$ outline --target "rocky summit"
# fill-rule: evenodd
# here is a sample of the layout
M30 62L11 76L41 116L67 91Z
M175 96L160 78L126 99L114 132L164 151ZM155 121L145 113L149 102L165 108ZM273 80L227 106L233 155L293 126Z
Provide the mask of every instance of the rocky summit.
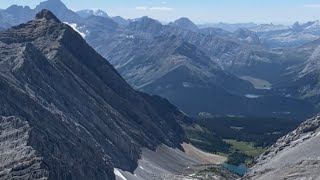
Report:
M137 162L141 155L141 148L155 150L161 143L174 148L179 148L184 138L184 133L178 122L189 122L190 120L167 101L157 96L151 96L133 90L107 61L93 50L77 32L67 25L62 23L49 10L43 10L36 15L35 20L14 27L0 33L0 161L0 180L15 179L25 180L34 179L42 180L47 179L53 180L67 179L86 180L90 179L101 180L115 179L114 167L131 172L137 167Z

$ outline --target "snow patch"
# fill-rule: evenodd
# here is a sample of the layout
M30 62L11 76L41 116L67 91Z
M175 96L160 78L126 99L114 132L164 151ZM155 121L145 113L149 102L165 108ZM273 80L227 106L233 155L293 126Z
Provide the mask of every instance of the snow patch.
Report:
M106 13L102 10L97 9L99 10L93 10L93 13L92 14L96 16L107 17L108 17L107 13Z
M127 180L118 169L114 168L114 173L115 175L123 180Z
M126 38L129 39L134 39L134 36L132 35L127 35Z
M77 32L84 38L86 37L86 34L80 31L81 28L85 28L83 27L77 27L79 26L75 23L73 23L63 22L68 25L72 28ZM90 31L86 31L87 33Z
M315 21L314 23L311 23L313 24L305 28L306 29L310 29L319 28L320 26L320 21L319 20Z
M108 14L102 10L98 9L88 9L84 10L81 10L76 13L80 14L80 16L87 17L94 15L94 16L107 17L108 17Z
M250 94L246 94L245 97L252 99L258 98L262 96L260 95Z

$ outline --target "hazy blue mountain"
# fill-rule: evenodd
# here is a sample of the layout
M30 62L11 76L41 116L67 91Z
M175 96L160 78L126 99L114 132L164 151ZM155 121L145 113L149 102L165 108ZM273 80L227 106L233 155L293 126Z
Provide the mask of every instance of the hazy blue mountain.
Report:
M4 18L2 19L7 23L11 25L14 25L22 23L32 19L34 17L34 13L32 9L30 7L26 6L21 6L13 5L0 12L0 15Z
M291 26L278 25L270 24L263 24L249 30L251 30L258 33L263 45L264 45L271 48L284 48L297 47L309 42L311 42L319 38L320 38L319 29L320 31L319 21L311 21L313 22L309 22L302 24L298 22L295 23Z
M263 95L258 98L250 98L246 97L246 93L257 91L247 82L223 71L217 60L204 51L207 48L211 47L217 51L218 50L217 54L230 52L230 49L219 49L222 47L234 48L234 51L238 53L242 51L253 51L252 46L245 46L237 41L233 41L222 38L211 36L201 34L171 26L166 26L155 20L145 17L130 22L125 29L119 28L115 29L106 36L87 36L86 39L96 50L110 61L127 81L135 88L153 94L160 95L167 98L185 112L195 116L202 112L224 115L244 115L267 116L271 114L278 116L295 116L299 119L307 116L313 112L313 108L311 104L299 100L278 96ZM279 56L274 55L265 49L265 53L258 48L258 52L265 56L270 54L270 58ZM258 75L260 69L256 65L251 69L255 69ZM276 72L271 62L269 68ZM297 114L293 112L298 109L302 110ZM246 67L248 72L248 66L245 64L240 67ZM264 73L271 72L264 68ZM266 59L261 59L262 63ZM204 41L199 43L199 40Z
M254 32L247 29L239 29L237 30L233 33L233 37L238 39L239 41L248 43L249 44L257 45L261 44L260 39L257 33Z
M230 32L234 32L239 29L248 29L253 28L257 26L257 24L253 23L237 23L233 24L229 23L225 23L220 22L220 23L205 24L201 24L197 26L202 29L203 28L219 28Z
M4 17L7 23L11 25L11 26L20 24L28 21L33 19L33 18L37 13L43 9L48 9L56 14L58 18L65 22L66 21L70 23L78 22L81 18L74 12L69 9L59 0L49 0L41 2L33 9L27 6L20 6L14 5L0 12L0 15Z
M220 28L215 28L209 27L207 28L199 29L199 33L200 32L207 35L214 36L231 36L233 33L230 32L222 29Z
M80 16L71 10L67 8L61 0L48 0L42 2L34 9L34 13L37 13L43 9L47 9L53 12L61 21L66 22L72 23L80 21Z
M169 25L181 28L183 29L197 32L199 29L196 24L195 24L189 19L184 17L179 19L169 24Z
M120 16L114 16L116 17L112 17L112 20L116 22L117 23L122 26L126 26L129 22L128 20L123 18Z
M0 14L0 31L3 30L4 30L10 27L11 26L9 22L8 22L6 17L5 16Z
M127 30L133 31L133 33L143 34L152 36L161 34L162 30L163 30L163 26L160 21L144 16L145 17L138 18L130 21L126 29L123 30L129 29Z

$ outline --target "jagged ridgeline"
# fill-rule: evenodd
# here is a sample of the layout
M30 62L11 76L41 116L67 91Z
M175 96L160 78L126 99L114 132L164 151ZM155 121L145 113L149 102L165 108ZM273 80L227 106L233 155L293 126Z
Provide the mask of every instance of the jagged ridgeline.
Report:
M115 167L130 171L135 169L143 147L154 149L161 144L179 148L184 139L184 132L178 122L190 122L190 120L173 106L162 98L141 93L132 89L106 60L92 49L79 34L67 25L62 23L49 10L42 10L33 21L22 24L0 33L0 163L0 179L25 179L64 179L87 180L91 179L100 180L115 179L113 168Z

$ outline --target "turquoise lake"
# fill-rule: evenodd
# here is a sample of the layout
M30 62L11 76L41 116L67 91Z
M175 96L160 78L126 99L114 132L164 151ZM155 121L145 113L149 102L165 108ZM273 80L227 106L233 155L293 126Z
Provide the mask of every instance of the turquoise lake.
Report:
M223 164L222 164L224 168L225 168L230 171L241 176L242 176L247 172L247 168L244 166L237 166L225 163Z

